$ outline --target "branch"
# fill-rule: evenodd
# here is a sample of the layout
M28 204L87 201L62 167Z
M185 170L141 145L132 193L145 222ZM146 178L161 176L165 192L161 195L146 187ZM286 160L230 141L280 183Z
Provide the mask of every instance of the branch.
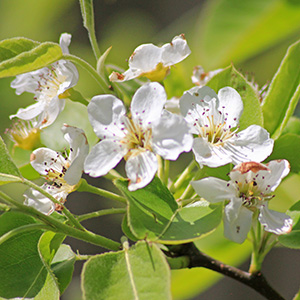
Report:
M178 248L171 249L172 253L175 257L181 256L189 258L188 268L203 267L217 272L227 276L236 280L250 287L262 295L267 299L272 300L286 300L271 287L261 272L251 273L246 272L232 266L230 266L212 258L209 256L203 253L192 243L182 245Z

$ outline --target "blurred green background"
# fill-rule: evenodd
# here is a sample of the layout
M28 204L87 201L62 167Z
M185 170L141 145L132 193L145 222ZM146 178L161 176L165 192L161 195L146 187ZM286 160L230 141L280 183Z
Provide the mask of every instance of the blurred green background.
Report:
M170 97L174 95L180 96L184 90L192 86L191 78L193 67L201 64L206 71L224 67L232 63L250 78L254 77L261 86L271 80L289 45L300 38L300 0L208 0L204 1L182 0L149 1L133 0L94 0L96 31L102 53L112 45L107 62L127 69L127 59L138 45L151 42L155 44L167 43L176 35L184 32L192 52L191 56L174 68L166 83ZM71 53L80 56L95 66L93 54L89 44L87 32L82 25L79 3L75 0L0 0L0 39L22 36L39 41L50 41L57 42L61 33L67 32L72 34ZM225 279L200 296L195 296L219 278L211 271L195 269L173 272L173 287L174 299L223 299L264 299L246 287L229 279ZM267 257L263 270L270 281L285 296L290 299L299 287L299 262L296 251L278 248ZM214 234L199 241L199 246L209 254L232 264L240 264L247 259L250 247L247 242L240 246L223 239L221 227ZM10 87L11 77L0 80L1 108L0 113L2 137L6 127L10 127L9 115L14 114L18 108L27 106L33 102L32 95L28 94L17 96ZM299 175L295 174L287 179L278 191L272 206L283 212L293 203L299 199L300 185ZM68 205L75 214L111 206L109 202L96 196L71 194L68 199ZM122 235L119 224L121 218L104 218L90 221L87 226L104 235L117 239ZM89 74L79 69L80 79L76 89L89 99L98 93L97 88ZM81 300L79 279L76 277L64 296L64 300ZM82 254L99 253L99 248L68 239L75 252L78 248ZM22 189L12 191L18 197L22 198ZM92 183L102 185L103 179L93 179ZM80 264L75 270L77 277L80 271ZM247 261L242 268L247 269ZM184 164L185 155L181 159Z

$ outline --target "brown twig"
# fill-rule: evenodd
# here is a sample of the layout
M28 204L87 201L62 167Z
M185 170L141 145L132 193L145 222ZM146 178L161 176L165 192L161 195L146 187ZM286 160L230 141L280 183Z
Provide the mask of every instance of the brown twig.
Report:
M223 263L203 253L192 243L187 243L171 249L172 253L170 254L174 257L178 257L183 256L188 257L189 261L187 268L202 267L207 268L227 276L236 280L250 287L259 293L267 299L272 300L286 300L271 287L261 272L254 273L250 273L246 272L234 267Z

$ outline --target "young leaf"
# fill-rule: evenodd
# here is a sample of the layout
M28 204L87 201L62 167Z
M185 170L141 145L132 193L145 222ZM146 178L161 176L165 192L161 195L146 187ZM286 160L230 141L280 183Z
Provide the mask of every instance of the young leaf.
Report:
M41 230L32 230L25 233L24 232L16 235L0 245L0 297L8 298L21 297L30 298L36 296L42 288L46 280L47 272L40 258L37 247L38 242L42 232ZM22 226L37 223L32 217L16 212L8 212L0 215L0 236L13 229Z
M12 38L0 42L0 78L12 76L36 70L49 65L54 62L58 60L63 56L62 52L61 47L57 44L50 42L40 43L24 38Z
M74 266L76 259L75 255L70 246L65 244L62 244L57 251L51 263L51 269L53 272L57 280L59 285L61 295L71 282L74 269Z
M248 127L253 124L256 124L262 126L263 124L263 118L259 100L256 92L253 87L251 83L247 81L245 77L240 73L232 66L229 66L219 73L214 76L207 84L212 89L217 93L222 88L226 86L230 86L237 90L241 97L243 101L244 107L243 113L240 120L240 131Z
M154 299L167 300L171 299L170 288L170 272L169 267L162 253L155 244L148 244L145 242L140 242L129 249L125 249L121 251L107 253L93 257L85 263L82 274L82 281L83 299L88 300L107 300L111 299L142 300L152 300Z
M267 161L269 161L277 159L287 159L289 162L291 167L291 171L295 173L299 173L300 171L300 157L299 153L300 143L300 136L296 134L290 133L288 133L281 136L276 140L275 139L274 148L272 153L267 159Z
M270 132L272 138L277 139L281 134L290 117L292 116L298 102L300 94L300 67L299 63L300 59L300 40L289 47L285 56L272 80L266 96L262 105L262 109L263 111L265 128Z
M18 169L14 163L13 162L9 154L5 144L2 138L0 136L0 173L2 173L9 174L14 176L21 177L21 175Z
M118 179L115 183L118 188L124 193L128 201L127 218L123 219L127 222L128 228L123 223L123 228L125 232L129 233L129 238L133 236L139 239L144 239L171 244L175 244L192 241L214 229L220 223L222 216L222 206L218 205L213 206L209 206L207 202L198 202L189 207L179 207L169 190L164 186L158 178L154 178L152 182L144 188L133 192L128 191L127 186L128 183L124 180Z
M287 212L287 214L290 215L293 220L293 227L291 232L287 234L278 236L278 239L281 244L289 248L293 248L300 249L300 201L297 201Z

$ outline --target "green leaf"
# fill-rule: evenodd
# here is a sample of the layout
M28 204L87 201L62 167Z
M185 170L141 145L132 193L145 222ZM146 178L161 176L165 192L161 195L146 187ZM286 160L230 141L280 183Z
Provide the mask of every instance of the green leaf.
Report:
M251 57L260 52L271 47L294 33L299 32L300 24L298 21L300 17L300 7L292 4L288 1L276 0L246 0L242 1L236 0L211 0L206 2L207 6L199 17L199 21L193 26L197 27L194 38L195 42L193 49L197 49L198 58L208 70L210 70L224 66L232 61L236 63Z
M297 201L287 212L287 213L293 220L293 227L291 232L287 234L278 236L278 239L281 244L289 248L293 248L300 249L300 201Z
M288 121L286 126L285 127L282 132L282 136L283 135L287 133L291 133L296 134L300 136L300 119L298 117L292 116Z
M5 144L2 138L0 136L0 173L10 174L16 176L21 177L21 175L17 167L16 166L13 162L9 154Z
M253 124L263 126L263 118L259 100L256 92L253 87L251 83L247 81L243 75L236 70L233 66L229 66L219 73L214 76L206 85L212 88L217 94L220 89L224 87L229 86L237 90L241 97L243 101L244 107L243 113L240 120L240 131L248 127Z
M130 232L135 237L139 239L144 239L171 244L175 244L192 241L198 238L212 230L220 223L222 216L222 206L218 205L213 206L209 206L207 201L198 202L189 207L179 207L171 193L161 182L158 178L154 178L152 182L144 188L131 192L127 190L128 181L119 179L115 183L118 188L122 191L128 200L127 223L129 229L123 226L125 232L129 232L129 238L131 238Z
M8 298L21 297L31 298L37 295L42 288L46 279L47 273L38 251L37 245L42 232L41 230L32 230L25 233L23 232L14 236L0 245L0 297ZM15 228L30 224L36 223L35 219L21 213L13 212L8 212L0 215L0 236Z
M291 167L291 171L295 173L299 173L300 171L300 158L299 154L300 142L300 136L295 134L289 133L284 135L283 135L276 140L275 139L274 148L272 154L268 157L267 161L275 160L276 159L287 159L289 162Z
M101 56L98 60L97 63L97 72L100 74L104 74L106 70L105 69L105 64L107 57L110 52L112 48L112 46L108 48L107 49Z
M76 257L74 253L69 245L62 244L56 253L51 263L51 268L54 274L57 279L59 285L60 293L62 294L71 282L74 269L74 265L76 260Z
M36 70L49 65L54 62L58 60L63 56L62 52L61 47L57 44L50 42L40 43L24 38L12 38L0 42L0 78L12 76Z
M34 297L34 300L59 300L60 298L60 294L55 278L53 278L48 272L45 283L43 287L37 295L37 296Z
M300 40L289 47L288 50L271 82L270 86L264 100L262 107L264 118L264 123L265 127L270 133L272 138L277 139L282 132L289 119L292 115L298 102L300 94Z
M155 299L166 300L171 299L170 290L170 272L169 267L162 253L155 244L148 244L145 242L140 242L129 249L124 249L123 251L106 253L101 255L96 256L90 259L85 263L82 274L82 281L83 299L90 300L107 300L122 299L126 296L126 300L151 300Z

